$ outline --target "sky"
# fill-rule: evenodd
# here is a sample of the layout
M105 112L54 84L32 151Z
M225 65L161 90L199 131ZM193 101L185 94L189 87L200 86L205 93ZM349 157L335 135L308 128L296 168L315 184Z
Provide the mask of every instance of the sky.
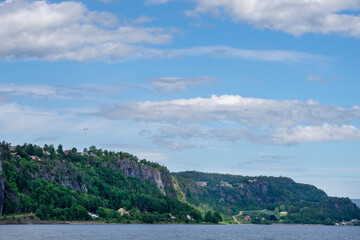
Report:
M256 176L287 176L298 182L312 184L321 189L331 196L360 198L360 0L153 0L108 0L62 1L5 0L0 2L0 139L15 145L25 143L63 145L65 150L74 147L81 151L94 144L98 149L127 152L167 166L172 171L192 170Z

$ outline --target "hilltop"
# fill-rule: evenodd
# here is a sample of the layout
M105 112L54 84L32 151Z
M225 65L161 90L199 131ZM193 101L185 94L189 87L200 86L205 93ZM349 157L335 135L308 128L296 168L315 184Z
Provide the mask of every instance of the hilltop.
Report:
M14 146L2 141L0 148L0 211L4 216L32 213L42 221L87 221L91 220L122 223L197 223L208 222L217 223L222 221L232 223L288 223L331 224L345 220L360 219L360 209L347 198L335 198L327 196L324 192L311 185L296 183L292 179L283 177L267 177L263 176L253 177L196 172L192 171L172 173L165 167L124 152L115 152L99 149L93 146L80 152L75 148L64 150L60 144L56 149L51 145L40 146L29 144ZM249 217L246 221L245 216Z

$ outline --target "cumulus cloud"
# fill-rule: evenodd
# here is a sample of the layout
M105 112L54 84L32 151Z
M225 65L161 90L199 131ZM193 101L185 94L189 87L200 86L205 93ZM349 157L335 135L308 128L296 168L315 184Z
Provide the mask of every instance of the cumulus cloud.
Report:
M162 28L151 27L147 28L141 27L133 27L119 24L117 16L106 12L97 12L88 10L85 5L79 2L70 1L57 3L50 3L46 1L8 0L0 4L0 37L2 40L0 47L0 58L5 59L36 59L53 61L65 59L79 61L93 60L105 58L110 59L120 59L126 57L143 48L142 44L163 44L172 41L172 36L170 32Z
M320 126L298 126L286 129L284 128L279 129L273 132L272 137L272 142L276 144L291 144L305 142L312 142L335 141L347 140L352 141L360 141L360 129L357 128L351 125L334 125L324 124Z
M339 107L331 105L321 104L312 100L304 102L296 100L289 100L281 101L268 99L252 98L245 98L238 95L226 95L218 96L214 95L209 98L178 99L169 101L155 101L135 102L125 105L103 108L97 114L112 119L127 119L143 121L164 122L221 122L229 121L248 126L253 127L265 125L274 126L292 126L299 122L302 123L321 124L325 122L334 124L347 123L360 118L360 106L355 106L349 109Z
M358 0L346 0L342 1L332 0L327 1L319 0L308 1L308 0L222 0L195 0L196 4L195 9L187 11L187 15L210 14L227 16L236 22L246 22L258 28L265 28L277 31L283 31L290 34L298 36L307 33L317 33L324 34L337 33L354 37L360 37L360 16L350 11L360 10L360 4Z
M159 127L156 133L149 132L147 135L155 144L172 149L183 149L196 147L187 141L193 139L214 139L222 141L237 141L243 139L252 142L267 144L293 144L305 142L310 142L343 140L356 141L360 140L360 130L350 124L360 119L360 107L342 108L337 106L323 104L310 100L305 102L294 100L279 101L275 100L252 98L246 98L235 95L214 96L214 95L210 98L179 99L170 101L157 101L134 102L115 107L103 108L95 114L115 120L130 120L166 124ZM181 140L187 140L185 144Z
M117 16L106 12L98 12L89 10L83 3L71 1L56 3L50 3L46 1L13 0L0 3L0 38L3 42L0 46L0 60L34 60L57 61L61 60L84 61L106 60L111 61L124 61L144 59L191 57L207 57L282 62L306 62L329 61L326 57L301 52L281 50L260 50L238 49L222 46L211 46L180 49L158 49L150 46L167 44L171 42L176 29L166 29L158 27L135 27L132 23L142 23L154 20L145 16L139 18L128 24L120 24Z
M194 85L209 85L218 79L206 76L201 77L187 78L167 77L150 79L148 80L154 88L155 91L160 92L168 92L181 91L186 90L187 86Z

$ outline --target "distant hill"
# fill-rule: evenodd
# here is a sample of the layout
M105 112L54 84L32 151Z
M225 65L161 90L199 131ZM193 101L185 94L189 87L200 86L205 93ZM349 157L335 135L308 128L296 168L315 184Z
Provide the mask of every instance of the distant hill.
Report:
M359 207L360 207L360 199L352 199L351 201L354 203Z
M197 207L204 209L212 209L228 215L236 215L241 211L249 212L249 210L262 210L266 209L278 213L282 211L287 213L282 222L297 223L331 223L335 221L342 221L341 218L346 217L346 220L355 219L359 219L360 215L360 209L353 204L349 198L342 198L330 197L323 191L318 189L313 185L297 183L290 178L282 177L267 177L261 176L257 177L239 176L226 174L206 173L190 171L173 173L177 180L184 199ZM265 213L254 217L261 218L270 218ZM260 213L269 212L269 211L258 212Z

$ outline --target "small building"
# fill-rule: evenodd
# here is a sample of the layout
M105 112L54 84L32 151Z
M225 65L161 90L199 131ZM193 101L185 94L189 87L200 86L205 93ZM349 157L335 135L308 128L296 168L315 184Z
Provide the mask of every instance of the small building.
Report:
M196 182L197 185L202 186L207 186L207 182L203 181L198 181L200 182Z
M72 151L68 150L65 150L64 153L66 155L67 155Z
M244 217L245 222L246 221L250 221L251 219L251 217L247 215L247 216Z
M35 160L39 160L39 157L35 156L30 156L31 159Z
M124 208L120 208L117 212L121 214L122 217L124 214L125 214L129 216L130 216L129 211L126 211Z
M227 187L233 187L233 185L227 182L225 182L221 180L220 182L220 186Z
M280 215L288 215L288 212L286 211L282 211L281 210Z

